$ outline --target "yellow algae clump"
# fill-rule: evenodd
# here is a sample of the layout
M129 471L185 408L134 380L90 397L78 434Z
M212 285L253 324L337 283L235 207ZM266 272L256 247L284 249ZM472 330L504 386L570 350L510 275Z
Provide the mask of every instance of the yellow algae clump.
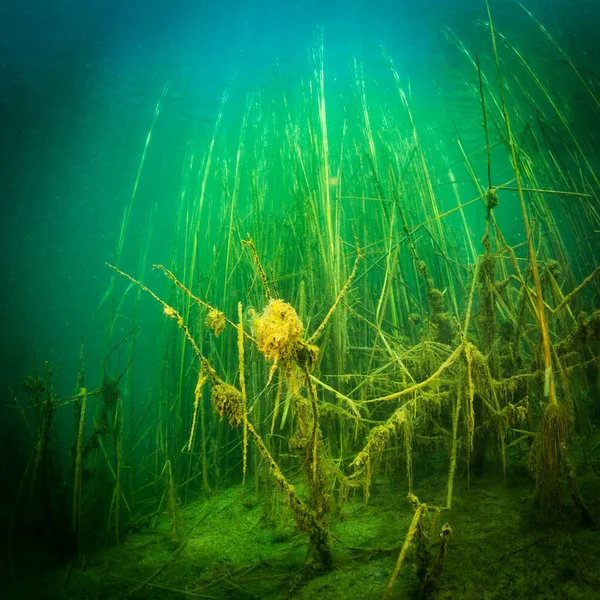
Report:
M274 360L275 364L287 361L296 355L301 336L304 329L301 321L293 307L289 304L279 299L271 300L261 315L257 316L254 321L254 330L258 349L264 355L267 360Z
M212 308L209 312L206 317L205 321L205 325L213 330L215 337L218 337L225 327L226 322L225 320L225 316L222 312L217 309Z
M222 418L225 414L227 417L231 426L238 426L244 422L244 412L242 396L239 390L233 386L224 382L220 382L212 387L211 394L212 401L215 408Z

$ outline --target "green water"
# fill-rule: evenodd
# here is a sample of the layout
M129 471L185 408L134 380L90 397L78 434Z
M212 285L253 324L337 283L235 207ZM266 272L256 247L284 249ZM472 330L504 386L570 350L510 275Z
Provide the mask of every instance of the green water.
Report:
M6 45L13 62L3 66L3 170L2 421L2 579L10 598L90 598L593 598L597 597L599 490L598 381L599 151L596 136L600 111L596 48L587 40L598 11L500 2L473 8L432 4L426 10L357 4L296 7L179 5L138 12L135 7L58 8L52 18L40 7L6 7Z

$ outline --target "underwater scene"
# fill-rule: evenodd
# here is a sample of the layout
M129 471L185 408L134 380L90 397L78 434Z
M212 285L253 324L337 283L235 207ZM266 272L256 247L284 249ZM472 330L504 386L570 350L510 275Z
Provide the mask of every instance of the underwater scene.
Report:
M4 0L0 9L0 209L2 284L0 300L0 598L13 599L394 600L600 599L600 46L597 42L600 8L598 1L484 0L277 2L273 0L54 2Z

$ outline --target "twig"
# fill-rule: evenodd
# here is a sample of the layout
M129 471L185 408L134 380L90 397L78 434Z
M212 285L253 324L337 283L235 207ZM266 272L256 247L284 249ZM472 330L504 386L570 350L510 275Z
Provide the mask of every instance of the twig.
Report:
M160 567L152 574L132 590L127 593L124 597L128 597L135 594L141 590L147 585L155 585L150 582L156 577L171 563L181 554L187 545L187 540L182 543L182 544L164 564Z
M350 286L356 274L360 260L365 256L358 247L357 256L352 271L346 283L338 295L334 303L331 307L321 324L306 343L312 344L323 332L328 322L336 309L338 305Z
M179 594L182 594L194 597L207 598L213 599L218 597L215 596L211 596L195 592L191 592L183 589L179 589L166 586L154 583L146 583L147 586ZM141 583L139 580L121 575L112 573L110 573L111 576L116 578L121 579L132 582L136 582Z

